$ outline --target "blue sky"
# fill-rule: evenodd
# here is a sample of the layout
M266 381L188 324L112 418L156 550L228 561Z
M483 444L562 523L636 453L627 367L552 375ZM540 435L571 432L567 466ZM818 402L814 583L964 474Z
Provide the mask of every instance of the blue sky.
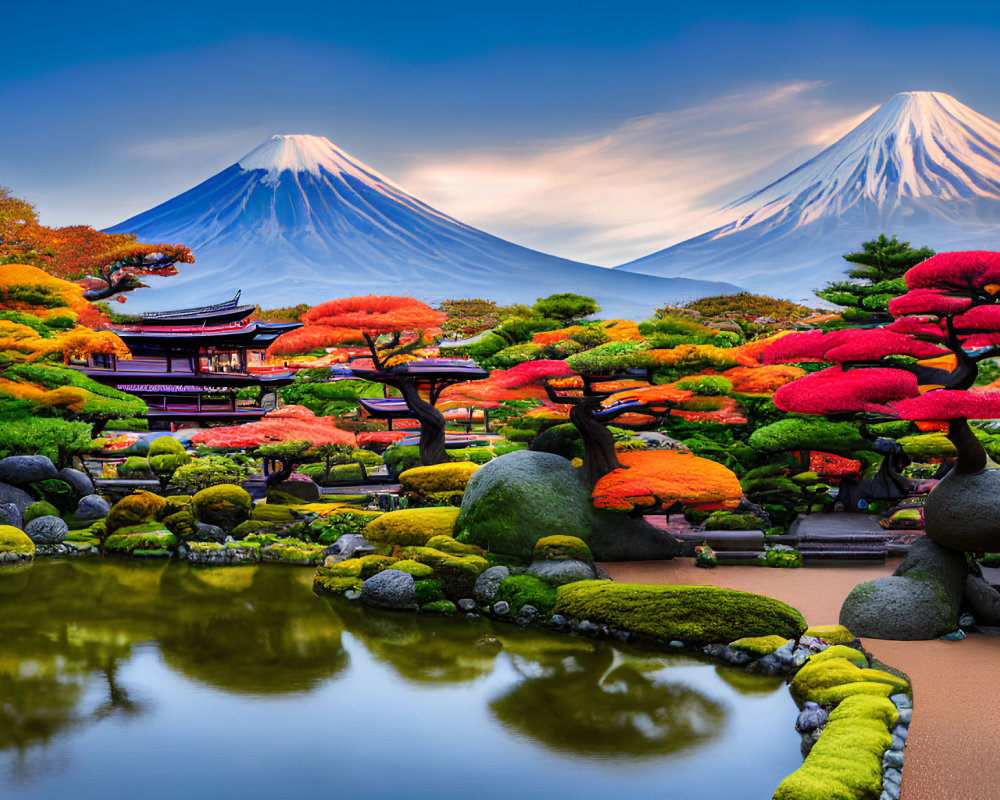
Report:
M274 133L322 134L435 207L484 230L559 255L613 266L711 228L713 209L776 177L833 141L862 115L899 91L924 88L947 92L986 116L1000 118L996 53L1000 51L1000 8L941 3L810 3L504 2L187 2L147 4L99 1L22 3L5 9L0 91L0 182L36 203L45 223L111 225L167 199L226 167Z

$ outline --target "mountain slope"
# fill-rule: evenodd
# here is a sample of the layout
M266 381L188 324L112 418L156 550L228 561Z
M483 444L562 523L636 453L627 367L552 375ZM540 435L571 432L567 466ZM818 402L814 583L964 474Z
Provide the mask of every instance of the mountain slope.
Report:
M858 249L861 242L884 232L938 250L1000 248L1000 126L948 95L936 92L907 92L896 95L833 145L774 183L731 204L733 222L615 269L646 274L706 278L734 281L755 290L803 300L827 281L840 279L848 265L839 256Z
M595 297L607 316L645 317L658 305L736 290L721 284L634 275L570 261L521 247L461 223L417 200L392 182L319 136L274 136L232 166L169 201L110 228L109 232L135 232L143 240L182 242L193 250L197 262L170 279L148 279L151 289L135 292L129 307L139 310L177 307L224 299L242 288L244 298L270 308L364 293L412 295L432 303L448 298L487 297L502 303L525 302L556 292L570 291Z

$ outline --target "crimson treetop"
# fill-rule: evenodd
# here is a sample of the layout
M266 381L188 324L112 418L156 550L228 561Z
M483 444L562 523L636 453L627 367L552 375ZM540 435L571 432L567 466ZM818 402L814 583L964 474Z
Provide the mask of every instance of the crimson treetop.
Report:
M986 452L969 427L968 420L1000 418L1000 393L972 392L980 361L1000 356L1000 253L985 251L939 253L907 271L905 278L909 292L889 302L889 312L897 319L886 328L836 331L826 334L816 331L789 334L778 339L763 355L764 363L815 361L833 362L838 365L807 375L778 389L773 402L784 411L833 416L873 416L925 421L948 420L948 437L958 450L957 472L977 472L986 466Z

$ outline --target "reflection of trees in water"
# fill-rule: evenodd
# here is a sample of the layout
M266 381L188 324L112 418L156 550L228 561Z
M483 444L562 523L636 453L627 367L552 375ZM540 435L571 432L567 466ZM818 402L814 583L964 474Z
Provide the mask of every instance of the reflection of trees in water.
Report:
M727 714L725 706L683 683L666 683L644 673L651 665L623 656L612 646L601 644L588 654L569 657L555 663L521 662L520 658L512 659L516 670L525 676L525 680L491 703L492 712L504 725L529 736L557 751L593 756L647 756L672 754L704 744L721 733Z

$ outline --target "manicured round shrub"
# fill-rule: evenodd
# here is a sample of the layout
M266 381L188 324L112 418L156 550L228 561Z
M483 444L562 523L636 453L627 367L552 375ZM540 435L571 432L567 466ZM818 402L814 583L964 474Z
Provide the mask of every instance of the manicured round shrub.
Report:
M52 504L45 501L38 501L29 505L25 510L23 516L23 524L26 524L39 517L46 516L60 516L59 512Z
M725 395L731 392L733 388L733 384L731 380L721 375L697 375L682 379L676 384L676 388L695 392L700 395Z
M217 525L227 532L249 518L252 505L252 498L242 487L230 484L223 484L203 489L194 495L191 505L198 520L205 523Z
M364 531L364 537L374 544L399 545L404 546L423 545L434 536L443 535L451 536L460 509L447 507L445 508L430 508L404 509L381 515L368 524Z
M536 543L533 552L534 560L578 560L588 562L593 562L593 556L588 546L582 539L572 536L557 535L540 538Z
M168 507L165 499L155 494L145 491L140 491L119 500L111 509L106 518L106 528L109 535L114 534L118 529L139 524L159 518L165 513Z

